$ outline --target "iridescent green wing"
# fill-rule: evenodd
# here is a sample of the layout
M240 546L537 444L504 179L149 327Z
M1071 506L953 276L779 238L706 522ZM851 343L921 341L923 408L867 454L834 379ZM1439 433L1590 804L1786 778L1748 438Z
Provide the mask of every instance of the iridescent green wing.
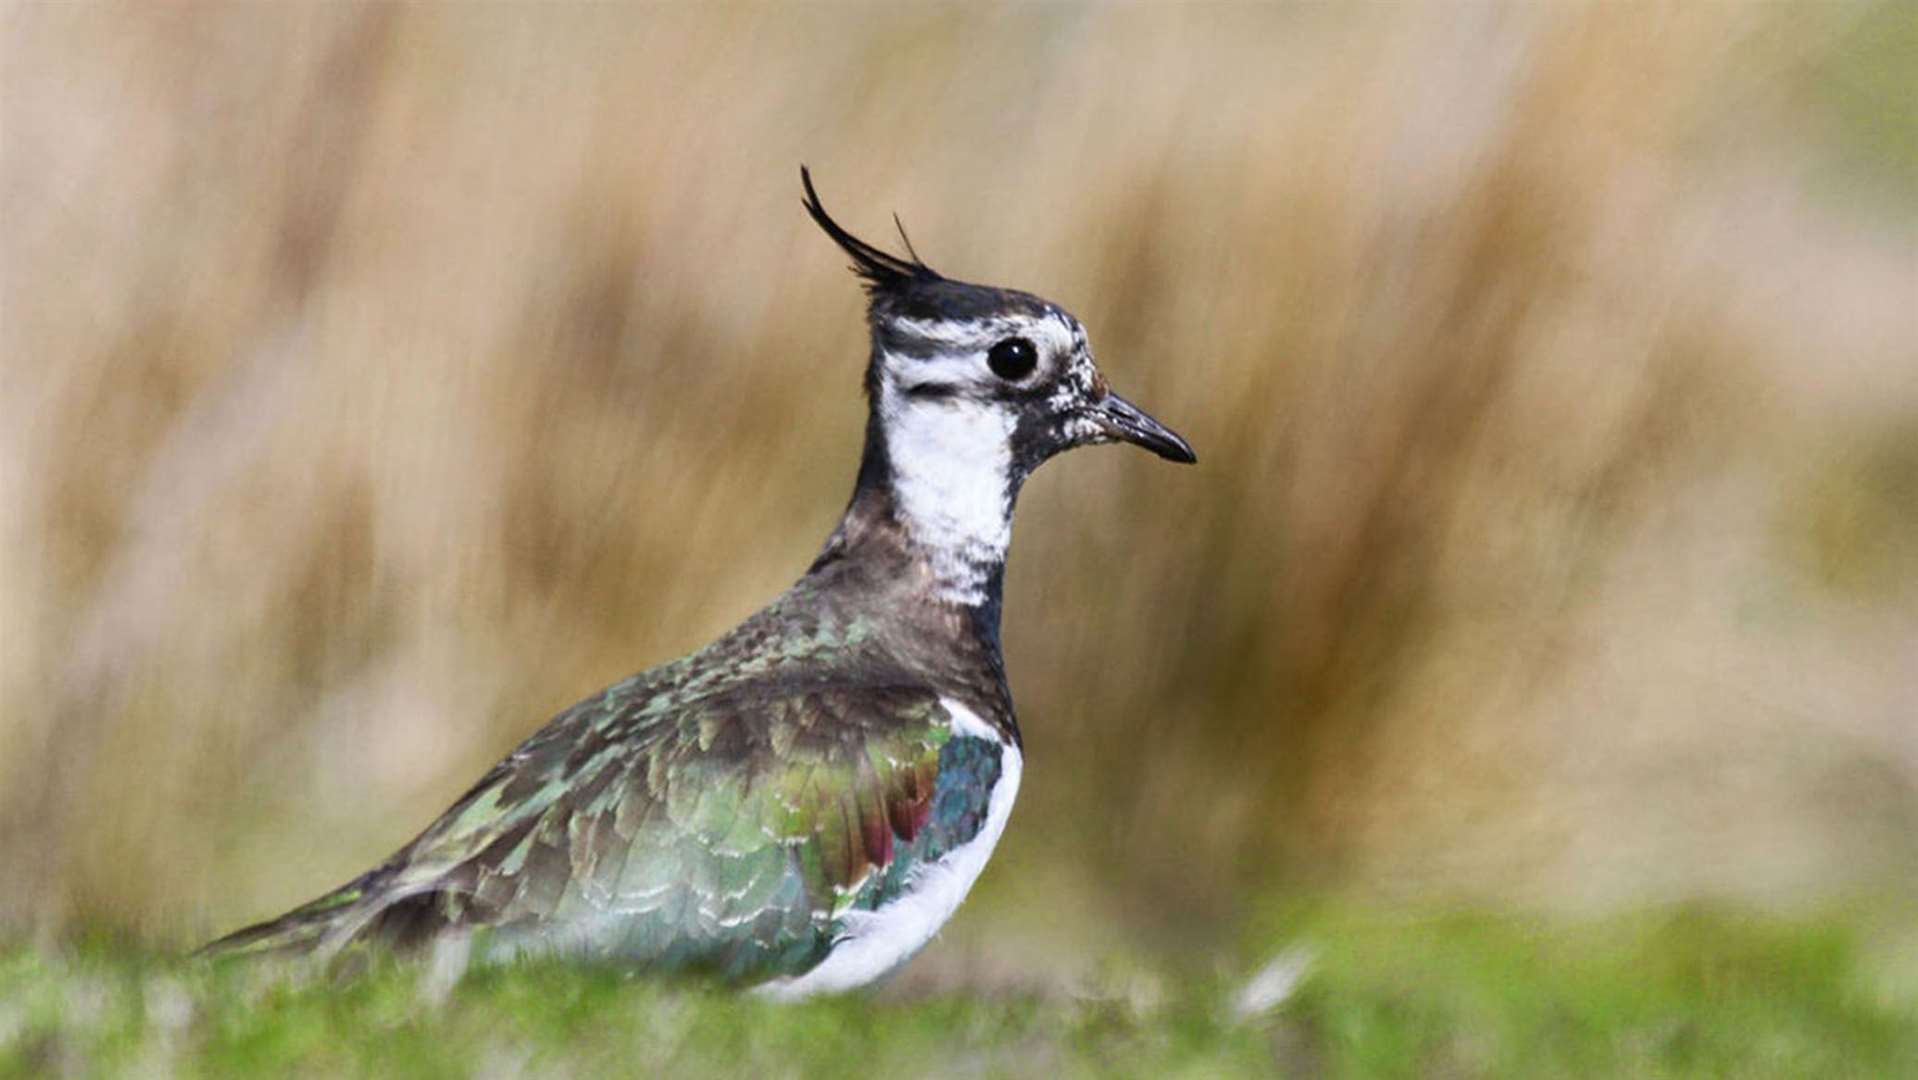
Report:
M493 949L565 951L673 970L698 969L743 981L803 971L822 959L845 912L881 905L905 887L913 867L937 859L978 832L998 766L997 745L978 739L951 740L947 717L934 692L913 686L831 685L769 687L747 684L676 707L597 710L583 702L509 757L388 867L377 887L386 902L362 929L392 940L453 927L486 928L481 937Z

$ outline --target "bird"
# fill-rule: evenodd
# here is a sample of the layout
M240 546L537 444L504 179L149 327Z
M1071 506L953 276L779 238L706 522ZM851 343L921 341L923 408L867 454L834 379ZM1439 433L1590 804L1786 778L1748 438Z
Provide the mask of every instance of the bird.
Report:
M1078 318L1030 293L949 279L924 264L895 215L905 257L854 237L827 213L802 165L803 209L847 257L866 294L871 347L863 381L869 409L853 492L842 517L803 576L767 606L696 652L624 679L562 711L489 770L437 820L381 864L310 903L212 942L201 953L336 961L351 955L453 951L463 964L551 954L647 974L702 976L781 1000L854 990L881 982L925 946L959 907L1005 830L1020 782L1024 757L1000 637L1004 569L1016 496L1035 468L1069 448L1128 442L1177 463L1197 462L1189 442L1108 387Z

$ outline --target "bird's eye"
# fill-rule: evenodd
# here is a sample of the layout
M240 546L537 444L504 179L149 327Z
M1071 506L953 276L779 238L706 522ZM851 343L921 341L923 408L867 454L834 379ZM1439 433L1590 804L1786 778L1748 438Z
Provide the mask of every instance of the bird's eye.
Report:
M1037 352L1032 342L1022 337L1011 337L994 344L988 354L988 365L994 374L1005 380L1014 381L1024 378L1035 369L1037 362Z

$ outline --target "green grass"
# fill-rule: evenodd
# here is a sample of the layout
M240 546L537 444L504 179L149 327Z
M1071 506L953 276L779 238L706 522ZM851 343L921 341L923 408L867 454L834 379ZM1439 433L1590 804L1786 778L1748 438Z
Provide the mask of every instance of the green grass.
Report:
M1229 1018L1228 999L1244 972L1124 977L1079 993L853 997L785 1007L693 987L663 986L607 971L541 963L475 973L446 993L417 968L393 966L351 980L268 978L257 968L197 965L100 942L0 951L0 1075L675 1075L819 1076L862 1075L1404 1076L1871 1077L1918 1075L1918 1013L1913 1012L1918 935L1862 920L1787 920L1689 909L1577 924L1463 914L1418 917L1330 911L1277 919L1261 939L1273 947L1307 941L1319 958L1298 993L1269 1014L1244 1023Z

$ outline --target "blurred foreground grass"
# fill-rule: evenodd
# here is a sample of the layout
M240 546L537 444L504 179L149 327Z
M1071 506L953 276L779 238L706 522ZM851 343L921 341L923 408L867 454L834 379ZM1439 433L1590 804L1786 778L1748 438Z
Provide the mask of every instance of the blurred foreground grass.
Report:
M448 992L419 968L394 968L339 983L263 978L257 968L192 965L97 942L62 948L0 950L0 1075L668 1075L839 1076L854 1064L862 1075L1408 1076L1885 1077L1918 1072L1918 973L1911 970L1917 926L1906 916L1784 918L1689 906L1586 922L1536 921L1480 913L1390 914L1330 907L1273 919L1260 947L1310 946L1318 958L1298 992L1268 1015L1242 1024L1230 1019L1229 1000L1246 972L1112 972L1072 991L920 994L905 985L882 994L789 1006L623 977L610 971L546 963L478 972Z

